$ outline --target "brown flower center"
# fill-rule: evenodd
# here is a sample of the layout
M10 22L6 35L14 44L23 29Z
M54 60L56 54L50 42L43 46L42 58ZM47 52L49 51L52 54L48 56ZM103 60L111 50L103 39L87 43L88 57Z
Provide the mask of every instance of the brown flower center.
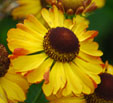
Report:
M101 85L100 83L98 87L95 91L96 95L100 97L100 98L104 98L106 100L112 100L113 102L113 76L109 74L105 73L104 73L100 75L101 79Z
M70 0L72 1L68 0L57 0L60 1L62 3L65 9L66 10L70 9L75 10L80 6L82 5L83 1L84 0Z
M66 28L62 27L56 27L58 28L54 28L50 30L49 31L46 35L44 39L44 44L43 42L44 49L46 53L47 54L52 58L55 60L61 61L63 62L67 62L65 61L69 62L73 60L75 58L79 51L79 42L75 34L70 30Z
M5 48L1 43L0 46L0 77L3 77L7 72L7 71L9 68L10 61L8 57L8 53Z

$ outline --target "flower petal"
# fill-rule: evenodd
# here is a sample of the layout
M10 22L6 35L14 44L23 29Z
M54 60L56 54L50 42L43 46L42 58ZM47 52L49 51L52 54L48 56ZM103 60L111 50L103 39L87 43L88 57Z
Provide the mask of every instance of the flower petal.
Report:
M27 79L30 83L34 83L42 81L44 78L44 74L48 71L49 71L50 68L52 64L53 60L49 58L50 59L45 60L44 63L42 63L39 67L32 71L27 74Z
M34 14L38 13L41 9L42 8L41 3L40 1L42 0L16 0L19 5L19 6L12 11L12 16L13 14L14 18L24 18L30 14Z
M43 50L43 38L38 37L38 34L36 39L36 37L34 36L32 35L36 35L35 34L28 31L27 32L24 30L22 30L22 27L24 29L23 26L25 26L21 24L21 29L20 28L14 29L9 30L8 33L8 40L7 38L8 42L8 46L11 51L14 51L15 48L23 48L29 51L29 53L31 53ZM20 27L20 23L18 26Z
M98 48L98 44L95 42L90 41L92 40L87 40L80 43L80 50L85 53L93 56L100 56L104 54L99 50L97 50Z
M60 27L64 26L63 25L64 20L64 16L62 12L59 10L58 9L56 6L52 6L54 7L49 10L49 11L45 9L42 9L42 15L45 20L51 28Z
M102 72L102 68L101 65L97 64L90 63L82 60L76 57L76 59L74 61L79 67L83 68L87 71L91 73L98 74Z
M0 82L0 83L2 87L6 93L9 99L11 100L24 101L25 99L25 94L23 90L15 83L8 80L4 78L2 78Z
M38 68L44 61L47 57L44 53L40 53L42 54L31 55L25 56L21 56L17 58L12 60L12 64L14 69L15 69L16 72L23 72L32 70Z
M87 74L83 71L82 71L81 67L79 67L75 64L72 63L71 66L73 70L73 72L75 72L80 79L79 83L80 82L81 82L82 88L82 92L86 94L88 94L93 93L95 88L92 80L91 81L91 77L90 79ZM77 82L76 86L78 84Z
M48 84L44 84L43 88L44 92L46 95L50 95L49 92L48 94L46 89L48 89L48 87L50 84L53 89L50 90L52 91L51 94L53 91L53 94L56 94L58 91L59 90L63 88L64 88L66 81L65 74L63 66L64 65L60 62L56 62L53 67L49 75L50 75L49 78L49 83Z
M7 98L4 91L2 87L0 85L0 103L8 103Z
M77 72L73 72L73 68L71 67L71 63L70 65L67 63L64 64L65 73L67 81L66 89L63 90L63 95L66 96L70 94L71 93L73 93L77 95L81 93L82 91L82 87L81 82L76 73Z
M29 87L29 85L27 81L21 76L18 74L14 73L14 71L12 72L8 72L5 76L6 79L18 84L22 89L26 92Z

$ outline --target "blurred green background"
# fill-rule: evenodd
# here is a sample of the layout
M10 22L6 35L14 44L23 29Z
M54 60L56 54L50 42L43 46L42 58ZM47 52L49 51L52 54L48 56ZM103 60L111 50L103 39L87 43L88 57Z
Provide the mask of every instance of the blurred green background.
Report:
M90 24L89 29L92 30L97 30L99 31L99 35L95 38L95 42L96 41L98 42L100 46L100 50L102 50L104 54L102 57L103 62L104 61L108 60L109 62L109 63L113 64L113 0L106 0L106 5L101 9L99 9L92 13L88 18L90 20ZM7 38L7 33L10 28L12 28L16 27L16 25L18 21L13 20L11 16L8 16L6 17L1 20L0 21L0 43L4 44L7 48L6 36ZM29 88L28 99L27 98L26 103L45 103L46 99L45 101L44 96L40 89L41 88L41 84L37 85L32 85L30 89ZM38 98L40 98L40 101L37 101Z
M104 8L97 10L91 15L87 18L90 20L90 29L91 29L95 30L94 29L99 31L99 35L96 37L96 41L98 41L100 48L103 52L104 54L102 57L103 61L104 61L108 60L109 62L109 63L113 64L113 0L106 0L106 6L105 4Z

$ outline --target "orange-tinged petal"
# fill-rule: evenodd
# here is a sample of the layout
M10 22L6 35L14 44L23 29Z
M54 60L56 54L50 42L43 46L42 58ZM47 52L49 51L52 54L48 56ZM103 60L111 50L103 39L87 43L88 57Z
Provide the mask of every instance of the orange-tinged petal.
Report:
M79 36L80 40L79 38L80 41L85 41L83 40L94 38L96 35L97 37L98 32L96 31L95 31L91 30L93 31L88 31L84 33L83 33Z

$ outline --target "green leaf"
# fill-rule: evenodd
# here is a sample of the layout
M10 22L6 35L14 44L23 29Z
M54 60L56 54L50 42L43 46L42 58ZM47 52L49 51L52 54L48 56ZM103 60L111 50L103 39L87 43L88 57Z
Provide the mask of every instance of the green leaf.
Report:
M30 86L27 96L27 101L26 99L25 103L47 103L48 102L45 97L43 93L42 88L41 88L43 83L39 83L41 84L34 84Z
M3 43L9 52L9 50L7 46L7 40L6 42L7 37L7 33L9 29L16 27L17 21L14 21L11 17L8 17L4 18L4 19L0 21L0 42L2 45Z

